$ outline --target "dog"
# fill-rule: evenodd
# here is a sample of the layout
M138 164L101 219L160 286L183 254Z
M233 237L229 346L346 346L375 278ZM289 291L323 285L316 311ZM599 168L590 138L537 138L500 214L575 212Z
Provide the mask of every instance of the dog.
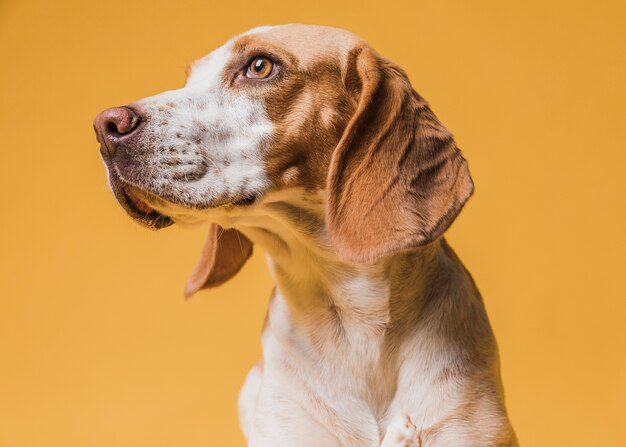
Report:
M239 395L239 423L250 447L477 447L511 447L519 445L505 409L496 342L475 282L442 236L474 191L467 163L450 134L420 95L414 91L405 72L351 32L306 24L255 28L236 37L189 67L186 86L98 114L94 125L112 191L128 215L154 230L173 224L211 223L200 258L185 287L186 296L228 281L242 268L256 244L266 250L269 269L277 285L272 294L262 336L263 358L250 372Z

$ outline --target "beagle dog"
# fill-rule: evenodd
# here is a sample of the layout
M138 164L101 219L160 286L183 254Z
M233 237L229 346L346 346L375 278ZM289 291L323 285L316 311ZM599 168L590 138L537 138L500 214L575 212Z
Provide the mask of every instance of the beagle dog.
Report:
M338 29L303 24L256 28L238 36L189 67L186 86L98 114L94 124L112 191L129 215L154 230L173 224L211 223L199 260L186 285L185 296L225 283L241 269L257 244L266 252L269 269L276 282L262 335L263 359L250 371L239 397L240 422L249 447L510 447L518 445L505 409L496 344L479 291L467 270L442 236L474 191L466 162L450 134L411 85L406 73L354 34Z

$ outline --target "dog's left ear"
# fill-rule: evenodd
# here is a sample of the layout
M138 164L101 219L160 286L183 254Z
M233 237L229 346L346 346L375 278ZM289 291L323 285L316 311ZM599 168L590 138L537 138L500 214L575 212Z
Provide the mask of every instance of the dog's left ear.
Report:
M328 197L327 216L329 237L341 257L352 262L369 262L394 252L424 245L435 240L448 228L472 193L473 185L466 162L455 144L452 136L431 111L427 102L414 91L407 76L399 67L384 59L368 46L363 45L350 52L344 79L347 90L358 98L356 110L332 156L327 182Z
M185 289L185 297L188 298L202 288L211 288L221 285L235 275L243 266L252 253L253 249L253 244L246 236L234 229L224 229L216 224L211 224L199 259L187 282Z

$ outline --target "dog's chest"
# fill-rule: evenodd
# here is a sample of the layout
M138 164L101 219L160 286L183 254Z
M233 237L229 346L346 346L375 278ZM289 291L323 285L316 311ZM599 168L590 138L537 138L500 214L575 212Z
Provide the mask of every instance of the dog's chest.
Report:
M381 373L385 368L381 363L381 354L384 343L382 333L361 327L352 321L347 321L338 308L317 309L305 316L291 310L281 292L277 290L270 306L267 325L263 335L264 375L279 386L281 396L290 396L299 407L306 408L313 413L312 417L324 426L333 428L333 433L347 445L377 445L380 436L379 415L375 407L383 407L382 402L391 398L392 387L386 386Z
M275 343L281 363L289 363L302 374L303 378L311 388L323 395L323 400L336 402L344 400L338 397L350 395L355 399L365 401L369 407L379 407L392 391L393 383L386 376L389 368L388 337L389 312L388 303L389 286L384 280L376 275L353 274L340 276L342 280L327 280L323 283L312 277L306 286L299 282L298 291L288 290L288 299L279 285L269 309L267 333L264 337L264 349L267 355L268 345ZM290 282L282 282L289 287Z

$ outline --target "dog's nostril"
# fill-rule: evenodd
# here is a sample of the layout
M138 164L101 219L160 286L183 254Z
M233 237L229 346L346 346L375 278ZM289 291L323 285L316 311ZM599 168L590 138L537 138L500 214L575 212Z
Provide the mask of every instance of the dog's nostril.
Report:
M110 134L116 134L120 133L118 130L117 125L113 122L109 122L106 124L107 132Z

